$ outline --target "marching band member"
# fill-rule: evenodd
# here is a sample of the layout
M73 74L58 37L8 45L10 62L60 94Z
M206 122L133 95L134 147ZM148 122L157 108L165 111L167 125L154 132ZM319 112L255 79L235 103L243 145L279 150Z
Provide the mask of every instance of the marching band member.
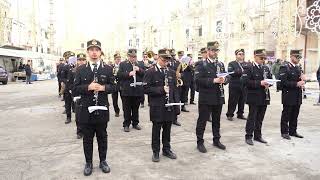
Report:
M153 123L152 130L152 149L153 153L152 160L154 162L159 162L160 160L159 156L160 148L160 133L162 127L162 139L163 147L162 149L163 155L171 159L175 159L177 158L176 154L172 152L170 143L171 135L171 127L175 114L173 106L167 107L164 105L170 103L175 102L174 93L176 86L176 81L175 72L167 67L168 62L171 58L170 51L166 49L162 49L158 51L159 57L156 64L147 71L144 77L145 87L145 92L151 100L149 101L150 107L150 119Z
M297 133L297 124L298 120L297 119L300 111L300 107L302 103L302 90L305 84L305 78L300 69L298 65L300 60L302 57L301 50L290 50L290 62L286 64L281 66L279 71L280 75L281 84L282 90L282 99L283 109L281 117L281 134L284 139L290 140L291 136L299 138L303 138L303 136Z
M199 61L195 69L195 81L198 91L199 91L198 108L199 117L198 118L196 128L197 144L197 148L201 153L206 153L207 151L204 145L204 141L203 137L207 121L208 121L211 113L212 117L212 123L213 141L213 145L220 149L225 150L226 148L220 141L221 136L220 133L220 122L222 107L225 102L223 84L228 82L225 77L218 77L217 74L225 72L224 64L218 60L219 45L217 41L213 42L207 42L207 48L208 58L204 61Z
M99 155L100 162L99 167L104 173L110 173L110 168L106 161L107 146L108 142L106 129L109 119L109 103L107 94L113 93L115 90L114 77L112 67L104 64L100 58L101 54L101 43L97 40L94 39L87 42L87 52L89 56L89 62L85 65L80 66L76 72L75 81L75 92L81 96L79 114L79 122L81 125L83 136L83 146L86 162L84 170L84 175L87 176L91 175L93 167L92 163L93 145L93 139L96 134L97 138ZM89 107L93 107L97 108L93 112L89 112Z
M246 68L243 74L243 81L247 88L248 92L246 102L249 106L249 111L248 118L246 124L246 131L245 140L248 145L254 145L252 140L253 136L255 141L262 143L268 143L262 137L261 128L262 130L262 125L265 114L267 107L270 103L270 93L269 88L270 84L265 79L272 79L272 76L268 67L264 65L266 58L266 53L264 49L258 49L254 51L254 62Z

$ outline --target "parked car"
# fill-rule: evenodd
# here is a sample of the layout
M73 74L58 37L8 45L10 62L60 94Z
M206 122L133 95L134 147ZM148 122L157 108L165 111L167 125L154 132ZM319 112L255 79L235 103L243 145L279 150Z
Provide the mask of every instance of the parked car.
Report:
M7 84L8 80L8 74L6 70L1 66L0 67L0 82L2 82L2 84Z

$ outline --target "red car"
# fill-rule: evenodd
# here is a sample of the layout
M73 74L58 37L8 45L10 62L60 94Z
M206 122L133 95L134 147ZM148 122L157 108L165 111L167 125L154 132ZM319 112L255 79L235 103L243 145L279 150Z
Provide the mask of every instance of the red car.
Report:
M8 80L8 74L6 70L1 66L0 67L0 82L2 82L2 84L7 84Z

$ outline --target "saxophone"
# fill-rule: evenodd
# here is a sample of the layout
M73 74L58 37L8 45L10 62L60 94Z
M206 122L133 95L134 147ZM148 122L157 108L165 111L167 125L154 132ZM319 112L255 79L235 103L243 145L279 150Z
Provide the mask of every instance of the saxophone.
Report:
M177 87L183 86L183 80L181 78L181 74L180 73L182 69L182 63L180 63L176 71L177 85Z

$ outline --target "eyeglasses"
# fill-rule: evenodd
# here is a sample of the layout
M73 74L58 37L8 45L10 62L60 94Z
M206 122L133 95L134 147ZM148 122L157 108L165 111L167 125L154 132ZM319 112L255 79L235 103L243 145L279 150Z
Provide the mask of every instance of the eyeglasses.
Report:
M145 58L147 58L147 56L142 56Z

